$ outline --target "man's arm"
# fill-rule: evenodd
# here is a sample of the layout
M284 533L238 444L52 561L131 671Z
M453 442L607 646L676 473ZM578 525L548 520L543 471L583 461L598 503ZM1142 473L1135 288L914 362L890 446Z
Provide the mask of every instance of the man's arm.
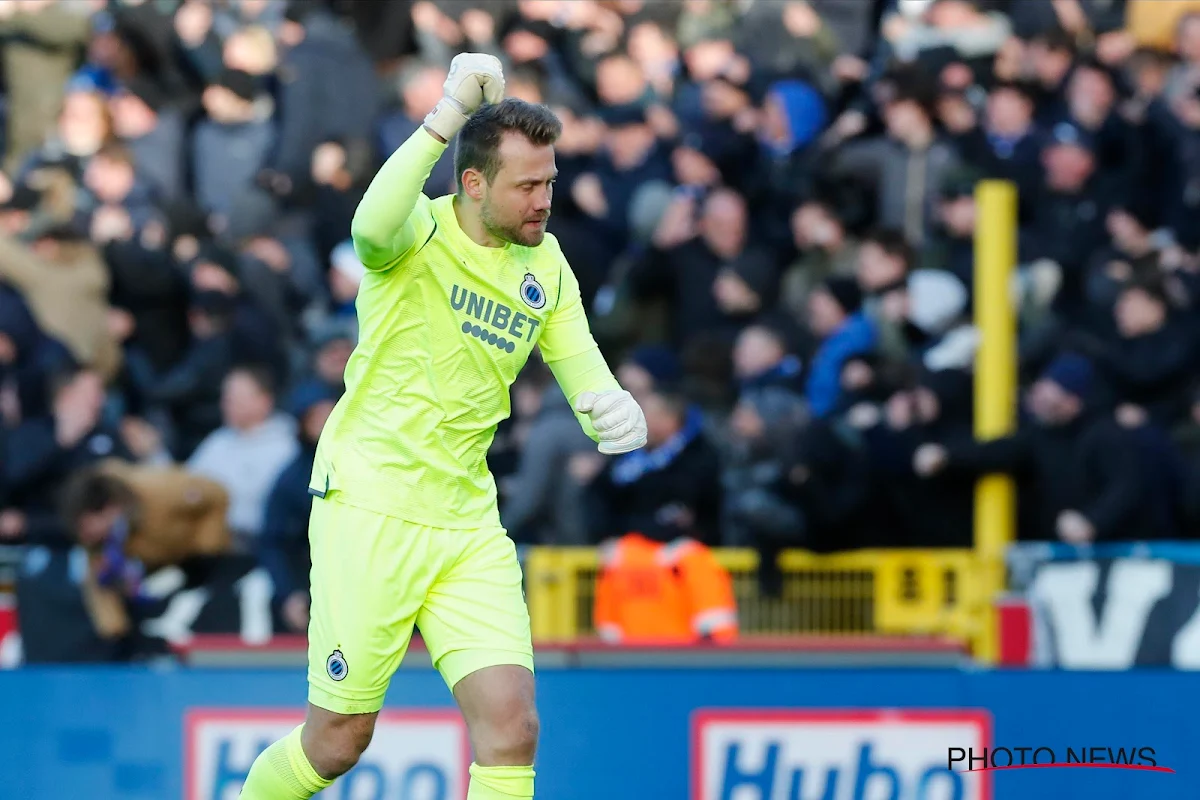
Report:
M584 431L599 444L600 451L609 454L623 453L640 448L646 442L646 424L641 409L629 393L621 388L595 342L590 330L576 277L563 259L559 301L546 323L539 344L543 359L550 368L572 407Z
M421 191L433 167L446 149L447 145L484 101L495 103L503 98L504 84L500 63L494 56L466 53L455 56L443 87L443 98L424 120L424 125L391 155L373 179L354 215L351 232L356 252L363 265L372 270L386 270L409 253L414 246L422 246L432 233L434 224Z
M434 223L428 208L428 200L420 193L433 167L446 149L446 145L423 127L417 130L387 160L373 179L358 206L352 221L351 233L356 253L365 267L374 270L387 269L408 254L414 245L425 241L432 232Z

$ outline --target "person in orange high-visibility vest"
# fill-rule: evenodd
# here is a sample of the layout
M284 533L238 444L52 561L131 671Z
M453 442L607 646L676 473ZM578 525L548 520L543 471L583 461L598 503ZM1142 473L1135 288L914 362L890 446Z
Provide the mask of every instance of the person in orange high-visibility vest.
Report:
M601 546L601 565L597 581L594 620L597 632L605 641L625 643L689 644L707 640L727 642L736 638L738 630L736 608L730 575L718 562L709 548L691 539L678 539L665 545L637 533L632 533Z

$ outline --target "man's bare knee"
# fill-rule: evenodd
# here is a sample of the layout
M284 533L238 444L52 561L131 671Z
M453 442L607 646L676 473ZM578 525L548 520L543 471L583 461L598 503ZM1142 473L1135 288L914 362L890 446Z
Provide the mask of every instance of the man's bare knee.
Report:
M533 676L524 668L512 666L498 666L485 669L464 678L454 690L467 723L476 763L485 766L516 766L532 764L535 756L540 726L535 704Z
M314 770L324 779L331 780L344 774L354 767L369 744L373 735L377 714L341 715L310 705L302 736L302 744L305 754Z
M477 724L470 729L477 764L487 766L527 765L533 763L536 752L540 726L536 711L530 708L508 718Z

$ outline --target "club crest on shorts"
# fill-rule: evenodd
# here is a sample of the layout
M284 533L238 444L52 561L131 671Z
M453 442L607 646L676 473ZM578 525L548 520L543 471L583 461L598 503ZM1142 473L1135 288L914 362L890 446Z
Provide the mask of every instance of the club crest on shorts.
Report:
M546 302L546 296L542 286L538 282L533 274L526 273L520 288L520 294L523 300L533 309L540 309L544 307Z
M327 659L326 665L327 673L332 680L340 682L346 678L348 674L348 663L340 650L334 650Z

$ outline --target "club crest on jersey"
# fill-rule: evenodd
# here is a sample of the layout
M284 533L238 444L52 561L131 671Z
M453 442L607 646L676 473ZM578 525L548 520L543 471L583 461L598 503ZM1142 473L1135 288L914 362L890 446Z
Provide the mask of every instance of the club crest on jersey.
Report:
M327 673L332 680L339 682L345 679L348 674L348 663L340 650L334 650L328 658L326 663Z
M542 309L546 303L546 296L542 286L538 282L533 274L526 273L520 288L520 294L523 300L533 309Z

